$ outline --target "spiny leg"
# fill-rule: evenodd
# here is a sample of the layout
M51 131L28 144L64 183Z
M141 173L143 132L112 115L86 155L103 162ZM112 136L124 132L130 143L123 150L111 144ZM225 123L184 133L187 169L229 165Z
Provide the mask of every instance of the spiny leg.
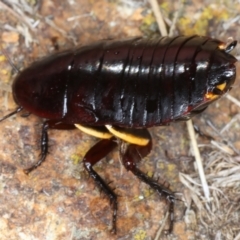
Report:
M96 184L106 195L109 199L112 207L113 212L112 221L112 228L111 232L115 234L116 232L116 228L117 208L117 196L96 172L92 168L94 164L95 164L103 158L114 149L117 145L116 139L114 137L109 139L104 139L100 141L91 148L86 154L83 159L84 166L87 171Z
M28 168L23 170L25 174L29 174L31 171L35 169L42 164L42 161L43 163L47 155L48 151L48 135L47 131L49 126L47 122L44 122L42 127L41 144L41 149L40 158L35 164Z
M74 125L65 124L55 120L48 120L43 123L42 128L41 143L40 141L41 148L40 157L38 161L35 164L28 168L23 170L25 174L28 174L42 164L45 160L48 153L48 129L63 129L67 130L76 128L74 126Z
M122 153L122 160L123 164L127 170L129 170L142 181L149 185L152 188L161 196L165 197L168 200L169 204L169 214L170 212L169 218L170 224L168 232L171 233L173 229L174 214L174 210L175 198L174 193L153 179L149 177L140 170L137 167L137 162L138 162L150 152L152 147L152 143L150 135L149 136L149 140L148 144L144 146L140 146L132 144L129 145L124 153Z

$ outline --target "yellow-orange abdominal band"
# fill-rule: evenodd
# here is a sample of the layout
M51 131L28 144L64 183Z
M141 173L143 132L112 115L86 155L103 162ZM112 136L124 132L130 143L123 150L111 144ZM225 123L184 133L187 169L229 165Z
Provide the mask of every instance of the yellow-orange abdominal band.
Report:
M141 136L137 136L127 132L117 130L117 129L110 125L105 125L108 130L115 136L129 143L134 144L141 146L145 146L149 143L149 139Z
M89 127L84 126L79 124L74 124L77 128L83 132L95 137L103 139L108 139L112 137L113 135L108 131L101 131L97 129Z

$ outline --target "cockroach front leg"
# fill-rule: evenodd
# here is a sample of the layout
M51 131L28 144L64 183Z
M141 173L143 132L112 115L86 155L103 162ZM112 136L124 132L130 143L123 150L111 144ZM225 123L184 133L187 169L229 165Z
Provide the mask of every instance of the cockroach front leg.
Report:
M152 147L152 143L151 138L146 146L140 146L132 144L129 145L124 153L122 153L122 162L126 169L130 171L142 181L144 182L157 192L159 195L165 197L169 203L169 214L170 212L169 218L170 224L168 232L171 233L173 229L174 213L174 208L175 198L174 193L153 179L149 177L137 168L137 162L138 162L150 152Z
M49 125L47 121L46 120L43 124L42 128L41 143L41 149L40 158L35 164L28 168L23 170L25 174L29 174L31 171L35 169L43 163L48 153L48 133L47 133Z
M117 196L103 180L93 169L93 165L95 164L103 158L109 153L116 147L117 147L117 143L115 138L112 138L108 139L104 139L100 141L89 150L86 154L83 159L84 166L87 171L96 184L99 188L99 189L103 191L109 199L112 207L113 212L112 221L112 228L111 232L115 234L116 232L117 207Z
M23 170L25 174L28 174L35 169L41 165L45 160L48 153L48 129L58 129L65 130L74 129L75 127L74 125L61 123L60 121L54 120L48 120L44 122L42 126L42 132L40 144L41 146L40 158L39 159L35 164L28 168Z

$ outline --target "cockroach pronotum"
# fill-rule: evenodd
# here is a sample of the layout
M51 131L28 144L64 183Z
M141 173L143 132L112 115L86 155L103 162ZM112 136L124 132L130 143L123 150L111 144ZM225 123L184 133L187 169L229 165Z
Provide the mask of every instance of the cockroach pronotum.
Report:
M166 125L174 121L186 120L206 109L208 105L230 90L235 80L236 74L235 62L238 61L230 53L238 42L234 41L227 45L220 41L206 37L194 36L189 37L179 36L177 37L164 37L157 39L150 39L136 38L120 41L103 41L92 45L70 50L50 56L34 63L19 73L12 85L12 91L15 102L18 106L16 110L0 119L1 121L23 110L23 109L44 119L42 129L40 159L31 167L24 170L26 174L38 167L46 158L48 151L48 129L70 129L76 127L86 133L102 139L87 152L83 160L84 167L96 184L109 198L113 213L112 220L112 232L116 234L117 202L117 196L98 174L94 171L93 166L117 146L117 139L128 143L126 149L120 151L121 158L123 165L141 180L147 184L161 196L165 197L169 204L169 232L173 230L175 196L173 192L145 174L137 168L137 163L150 152L152 144L151 136L146 129L155 126Z

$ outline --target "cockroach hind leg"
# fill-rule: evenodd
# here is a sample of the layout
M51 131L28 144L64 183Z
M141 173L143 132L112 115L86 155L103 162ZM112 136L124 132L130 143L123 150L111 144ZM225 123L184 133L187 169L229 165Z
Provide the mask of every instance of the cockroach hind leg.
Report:
M152 141L150 140L148 144L145 146L139 146L131 144L130 144L125 152L122 156L122 160L123 164L127 170L131 171L132 173L142 181L148 185L160 195L160 197L164 197L168 202L169 206L169 226L168 233L170 234L173 230L174 215L174 211L175 201L176 199L173 192L152 178L143 173L142 171L137 168L136 163L137 162L138 162L144 157L151 151Z
M169 222L169 227L164 231L168 234L171 234L173 230L174 220L174 211L175 201L176 199L174 193L163 185L156 181L152 178L149 177L141 171L139 169L135 168L134 170L131 170L135 176L137 176L140 180L144 182L157 192L160 197L164 197L167 201L168 202Z

